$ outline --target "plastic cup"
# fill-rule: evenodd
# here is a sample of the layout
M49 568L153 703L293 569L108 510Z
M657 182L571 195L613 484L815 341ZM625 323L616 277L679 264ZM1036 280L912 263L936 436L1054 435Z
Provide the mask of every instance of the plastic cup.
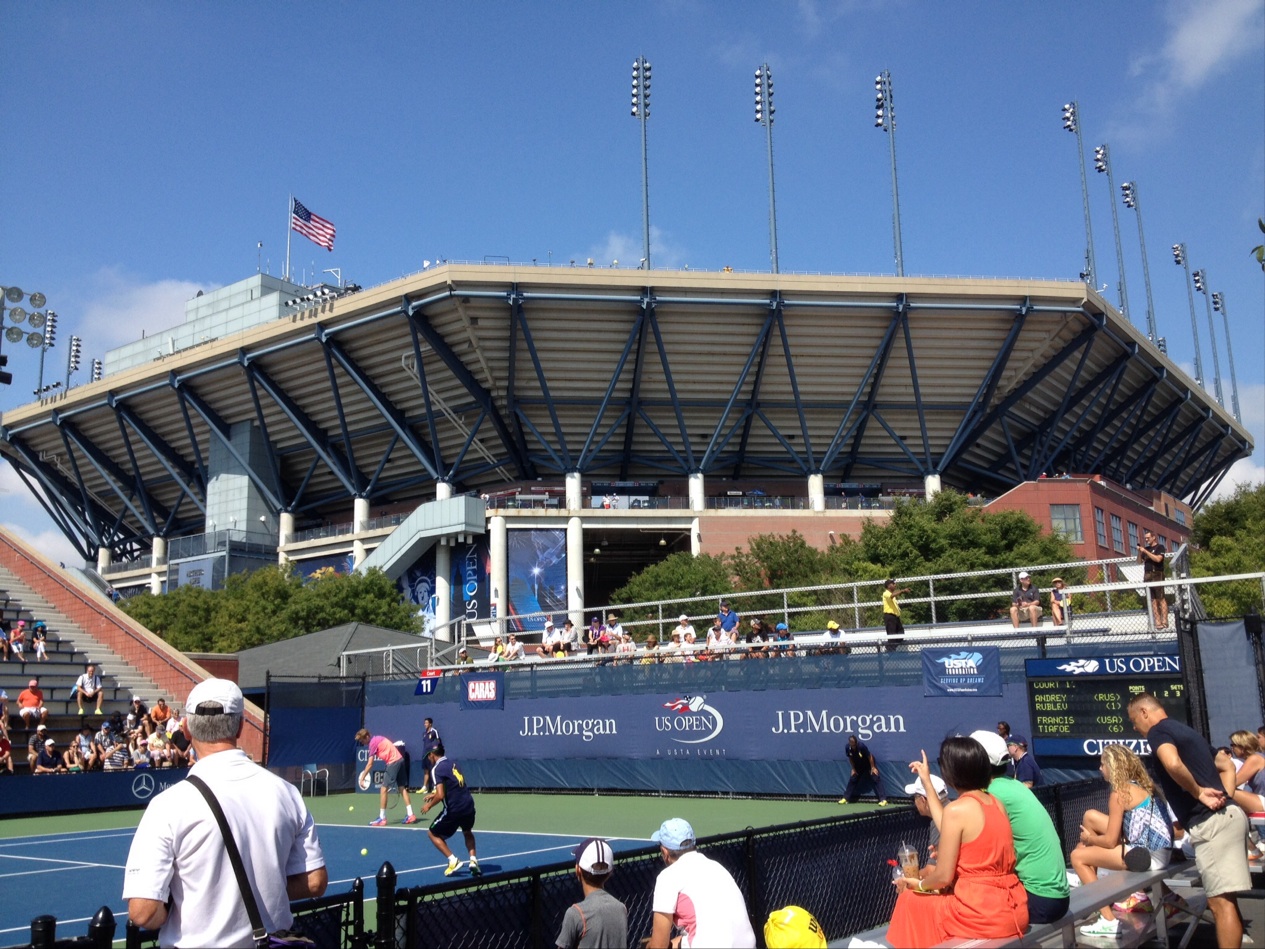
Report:
M909 879L918 879L919 875L919 860L918 851L912 846L904 845L898 851L898 859L901 870L904 876Z

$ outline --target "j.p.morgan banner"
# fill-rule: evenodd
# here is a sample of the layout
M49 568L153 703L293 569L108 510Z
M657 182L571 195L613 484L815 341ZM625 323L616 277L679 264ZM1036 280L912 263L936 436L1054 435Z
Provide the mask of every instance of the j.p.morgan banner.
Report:
M1002 696L1002 674L998 647L978 646L958 649L923 649L922 654L924 677L924 695L929 696Z

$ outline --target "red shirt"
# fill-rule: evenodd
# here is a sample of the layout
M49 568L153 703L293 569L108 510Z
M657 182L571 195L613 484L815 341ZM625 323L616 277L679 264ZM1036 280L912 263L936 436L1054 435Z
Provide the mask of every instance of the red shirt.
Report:
M20 708L39 708L43 706L44 697L42 691L38 688L32 689L28 688L20 693L18 699L18 704Z

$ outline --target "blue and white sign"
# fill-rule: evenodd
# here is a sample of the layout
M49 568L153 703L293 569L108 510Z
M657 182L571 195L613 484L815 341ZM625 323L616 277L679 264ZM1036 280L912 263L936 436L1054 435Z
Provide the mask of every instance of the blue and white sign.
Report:
M999 647L979 646L954 649L922 649L925 696L977 697L1002 695L1002 680Z
M504 672L466 673L461 676L461 709L466 710L479 710L484 709L503 710L505 698Z

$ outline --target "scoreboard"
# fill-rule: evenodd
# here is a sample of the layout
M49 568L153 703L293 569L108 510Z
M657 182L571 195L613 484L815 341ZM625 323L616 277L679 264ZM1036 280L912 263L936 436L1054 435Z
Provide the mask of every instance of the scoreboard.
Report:
M1150 744L1134 730L1126 712L1132 696L1144 691L1154 695L1172 719L1188 723L1188 706L1179 655L1125 655L1111 654L1065 659L1031 659L1025 660L1032 740L1031 751L1038 755L1098 757L1104 744L1123 743L1140 755L1150 755Z

